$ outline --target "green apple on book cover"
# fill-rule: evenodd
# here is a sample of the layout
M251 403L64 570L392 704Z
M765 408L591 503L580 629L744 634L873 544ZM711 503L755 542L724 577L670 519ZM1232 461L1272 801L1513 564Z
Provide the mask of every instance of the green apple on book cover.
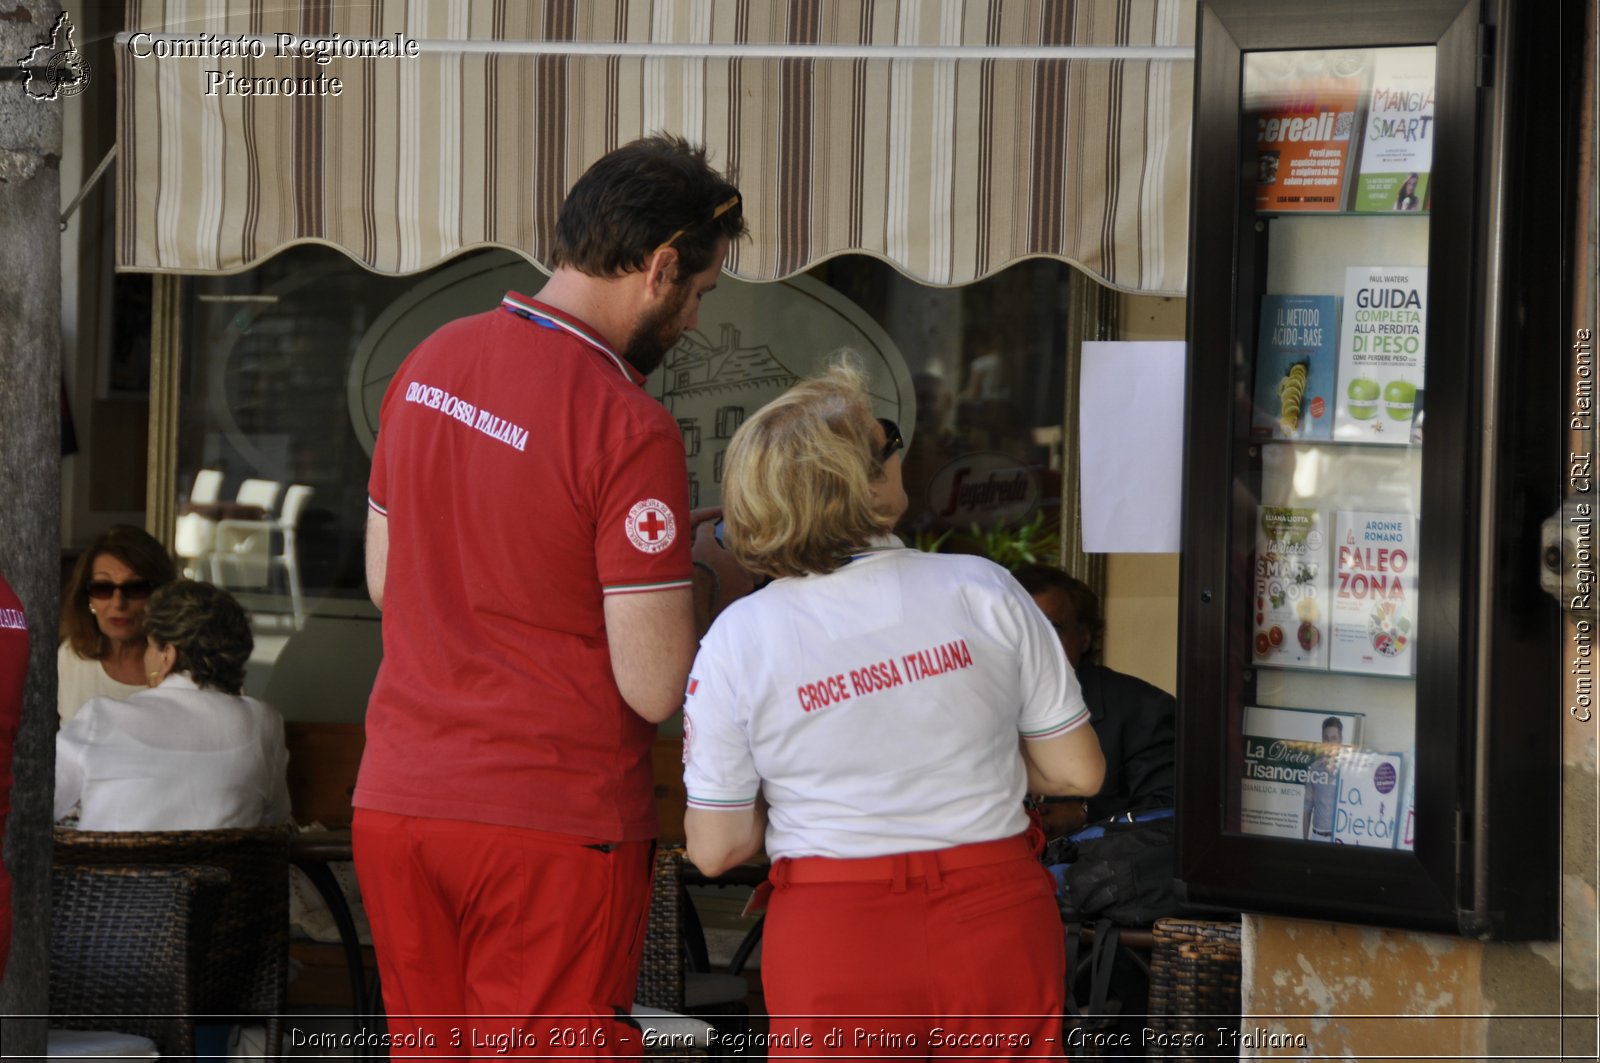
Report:
M1254 404L1250 435L1257 439L1331 440L1340 297L1335 295L1266 294L1262 297L1257 350Z
M1417 391L1423 387L1426 341L1427 267L1409 265L1348 267L1341 323L1334 439L1344 441L1402 445L1408 444Z

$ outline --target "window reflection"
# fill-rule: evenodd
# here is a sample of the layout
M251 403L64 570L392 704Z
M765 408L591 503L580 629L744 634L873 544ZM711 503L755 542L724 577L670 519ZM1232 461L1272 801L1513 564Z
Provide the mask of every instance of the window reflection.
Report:
M178 553L188 574L227 585L262 619L298 631L310 615L371 615L365 597L363 550L370 439L359 434L372 413L350 395L377 387L355 361L385 312L419 296L443 270L519 261L505 251L482 252L420 277L383 277L365 271L331 249L312 246L290 249L258 268L238 276L193 278L188 282L180 412ZM1015 527L1060 509L1068 265L1050 260L1022 262L989 280L957 289L922 286L877 259L846 255L818 266L809 276L855 304L888 335L904 360L912 395L901 395L902 421L912 421L904 473L912 505L898 531L907 542L928 545L943 535L945 548L981 549L971 528ZM719 401L703 418L680 421L696 504L713 504L720 495L721 450L751 410L770 397L748 387ZM712 350L697 336L666 365L673 394L705 384L696 377L741 351L737 329ZM458 315L485 309L462 305Z
M179 407L178 481L181 492L175 548L187 573L231 588L263 625L277 620L284 629L302 627L309 610L365 601L362 549L369 456L352 430L345 392L352 355L374 318L418 280L372 275L324 247L291 248L260 267L238 276L192 278L186 285L182 394ZM191 485L204 485L197 499Z

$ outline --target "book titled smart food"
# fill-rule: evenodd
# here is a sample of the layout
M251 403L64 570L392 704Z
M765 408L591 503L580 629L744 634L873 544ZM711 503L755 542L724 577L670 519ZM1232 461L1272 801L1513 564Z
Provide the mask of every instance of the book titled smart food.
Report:
M1417 522L1413 514L1402 512L1337 511L1335 519L1330 597L1332 609L1329 665L1332 669L1381 675L1409 676L1414 673L1418 607L1416 594Z
M1427 267L1397 265L1348 267L1341 319L1334 438L1343 441L1406 445L1410 439L1417 391L1423 386L1426 342Z
M1288 668L1319 669L1327 668L1326 611L1327 585L1327 546L1322 513L1312 508L1258 506L1254 563L1252 660L1257 665Z
M1327 440L1332 436L1340 296L1322 295L1270 294L1262 296L1251 436L1258 439Z
M1375 57L1373 82L1364 124L1354 207L1357 212L1402 212L1422 210L1428 198L1434 135L1435 48L1379 48Z

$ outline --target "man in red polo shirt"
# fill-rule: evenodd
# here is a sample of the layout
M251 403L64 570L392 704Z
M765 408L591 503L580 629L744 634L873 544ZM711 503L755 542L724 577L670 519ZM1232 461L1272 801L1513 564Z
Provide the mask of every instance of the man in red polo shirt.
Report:
M551 278L536 299L510 292L499 308L447 324L411 353L386 392L370 480L367 572L371 597L383 610L384 657L367 710L367 744L354 797L354 856L372 926L395 1054L625 1054L639 1045L613 1017L632 1006L647 913L655 819L649 754L656 724L679 708L694 648L687 476L681 434L673 417L640 386L685 330L695 327L700 299L715 286L729 243L746 232L737 189L709 167L703 148L659 135L626 145L596 162L574 185L559 215Z

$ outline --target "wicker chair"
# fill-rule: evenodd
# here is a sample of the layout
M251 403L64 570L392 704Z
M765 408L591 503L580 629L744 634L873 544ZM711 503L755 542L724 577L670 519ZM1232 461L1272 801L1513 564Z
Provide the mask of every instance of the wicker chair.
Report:
M57 867L52 880L49 998L52 1025L63 1029L88 1030L112 1028L150 1038L164 1056L192 1056L195 1051L191 1016L195 1011L195 976L230 876L216 867L147 867Z
M645 1006L701 1017L727 1034L748 1028L748 1012L744 1002L749 987L741 976L696 972L687 970L685 906L690 903L683 885L684 848L677 845L658 845L647 932L635 1000Z
M1241 1011L1241 924L1236 921L1212 921L1172 917L1160 919L1154 924L1150 980L1150 1027L1158 1033L1186 1035L1183 1042L1195 1045L1194 1052L1159 1057L1179 1060L1237 1058L1233 1042L1217 1034L1219 1027L1237 1027Z
M57 829L54 842L54 862L57 872L71 867L172 865L222 868L231 880L220 900L209 938L196 968L191 1014L264 1024L269 1056L280 1055L288 969L288 827L162 832L85 832Z

